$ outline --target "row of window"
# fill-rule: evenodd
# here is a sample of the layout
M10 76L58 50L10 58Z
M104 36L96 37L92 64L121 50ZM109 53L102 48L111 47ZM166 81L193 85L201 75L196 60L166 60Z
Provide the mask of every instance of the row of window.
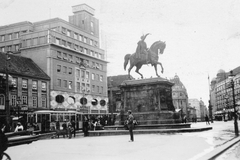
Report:
M52 38L52 42L58 45L63 45L64 47L72 49L77 51L81 53L87 54L100 59L104 59L104 54L99 53L92 50L90 50L74 43L69 42L56 37L52 37L51 40Z
M62 73L71 75L72 73L73 75L73 69L70 67L59 65L57 65L57 73ZM89 79L90 74L89 71L78 69L76 69L76 74L75 76L79 78ZM93 80L94 80L102 82L103 80L103 75L99 75L99 74L92 73L91 78Z
M86 37L82 35L72 31L63 27L62 28L61 33L73 38L77 40L82 41L82 42L87 43L91 45L96 47L98 46L98 42ZM59 27L56 27L51 30L53 30L58 32L60 31ZM91 27L93 27L92 25Z
M217 86L216 89L217 92L223 90L227 89L231 89L231 85L229 84L232 82L226 81L225 80L223 84L222 82L222 85ZM240 78L238 78L234 80L234 86L239 86L240 84Z
M28 80L26 79L22 79L22 89L28 89ZM38 89L37 85L38 87L38 81L34 80L32 82L32 90L37 90ZM45 91L43 92L47 91L47 86L46 82L41 82L41 91ZM18 88L17 87L18 82L17 84L17 78L12 78L12 84L14 88Z
M19 37L19 32L14 32L16 33L10 33L5 35L1 35L0 37L2 38L0 38L1 42L14 39L18 39Z
M32 106L33 108L37 108L38 106L38 100L40 100L42 105L41 107L46 108L47 106L47 98L46 98L47 96L43 94L40 99L39 97L38 99L37 95L33 94L32 97ZM21 101L20 104L17 104L17 97L19 96L15 95L11 95L10 98L10 104L11 106L24 105L28 105L28 96L26 95L24 95L20 97ZM5 96L1 94L0 97L0 105L5 105Z
M90 67L96 69L103 70L103 65L99 63L92 61L91 60L91 64L90 64L89 60L83 59L77 56L76 55L73 59L73 55L58 51L57 52L57 56L60 60L61 59L71 62L76 63L80 65L80 64L87 65L84 67Z
M13 51L11 52L19 51L20 47L20 45L18 44L14 45L12 45L1 47L0 50L2 52Z
M94 92L101 94L103 93L103 88L104 90L103 86L92 85L91 89L90 86L90 84L86 83L84 83L76 82L76 91L79 92ZM57 79L57 85L58 87L62 87L68 89L73 89L73 83L74 82L60 79Z

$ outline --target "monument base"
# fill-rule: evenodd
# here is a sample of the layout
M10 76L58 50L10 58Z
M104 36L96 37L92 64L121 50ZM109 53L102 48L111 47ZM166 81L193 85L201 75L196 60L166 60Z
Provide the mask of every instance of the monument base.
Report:
M180 114L172 111L161 111L157 112L134 112L133 115L135 119L138 123L138 125L144 125L161 124L170 124L181 123L182 121L180 117ZM119 125L124 125L124 123L127 118L127 114L122 115L121 117L121 115L116 119L119 123Z
M128 110L131 110L136 120L142 125L147 124L166 124L181 123L180 119L179 114L175 112L175 109L173 105L172 96L172 86L175 84L164 78L156 77L158 78L154 78L135 80L126 80L122 83L120 87L122 92L121 97L123 102L122 115L126 114ZM125 116L121 116L121 124L123 123L124 119Z

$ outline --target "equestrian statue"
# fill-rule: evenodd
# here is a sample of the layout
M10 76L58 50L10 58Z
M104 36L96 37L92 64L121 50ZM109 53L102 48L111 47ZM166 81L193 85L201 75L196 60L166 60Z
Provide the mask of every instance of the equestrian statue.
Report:
M147 36L149 33L148 34L141 36L141 40L138 43L138 45L135 53L131 54L126 54L124 58L124 70L126 70L126 67L129 61L130 61L130 66L128 70L128 75L130 79L130 72L133 67L136 66L136 68L135 72L138 73L143 79L143 75L139 72L139 69L143 66L141 65L150 64L155 67L156 76L160 77L158 74L157 70L157 66L158 64L160 65L162 70L161 73L163 73L163 69L164 70L162 65L159 61L158 63L158 53L163 54L164 50L166 47L166 43L161 41L160 40L153 43L149 49L148 50L147 45L145 41L144 41Z

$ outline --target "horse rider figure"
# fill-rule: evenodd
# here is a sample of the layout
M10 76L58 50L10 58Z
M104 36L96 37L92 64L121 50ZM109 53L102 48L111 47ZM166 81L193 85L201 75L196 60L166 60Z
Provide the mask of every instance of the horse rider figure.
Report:
M148 34L149 36L150 33L145 34L147 35L142 35L141 38L141 40L137 43L138 45L136 49L136 57L137 59L141 59L141 54L145 55L146 57L146 62L148 65L149 61L147 49L147 45L145 41L144 41Z

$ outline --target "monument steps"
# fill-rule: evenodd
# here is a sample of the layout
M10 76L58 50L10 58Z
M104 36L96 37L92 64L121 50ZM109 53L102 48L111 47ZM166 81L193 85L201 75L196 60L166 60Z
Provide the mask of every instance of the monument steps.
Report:
M191 126L191 124L189 123L185 123L187 124L153 124L139 125L135 125L135 126L134 130L153 129L167 129L182 128L190 128ZM105 125L104 130L125 130L127 129L123 126L125 125L116 125L112 126L106 126Z

